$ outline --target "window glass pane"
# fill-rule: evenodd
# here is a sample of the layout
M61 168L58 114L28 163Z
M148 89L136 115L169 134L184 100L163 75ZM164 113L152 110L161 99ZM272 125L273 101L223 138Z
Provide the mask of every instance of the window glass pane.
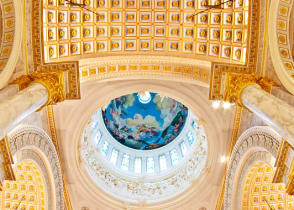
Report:
M198 125L194 120L192 123L193 128L196 129L197 129Z
M177 163L179 160L179 158L176 150L174 148L173 151L172 149L170 153L171 159L171 161L173 165Z
M102 136L100 131L98 129L95 137L95 144L98 145L100 141L101 137Z
M106 141L105 141L102 146L101 150L104 155L107 155L108 150L109 146L109 143Z
M150 158L147 158L147 173L154 173L154 159L152 157L148 157Z
M192 145L194 141L194 136L192 132L193 131L189 131L189 133L187 135L188 140L190 145Z
M114 149L113 148L110 160L110 162L114 164L115 165L117 161L119 151L118 153L118 150Z
M130 156L126 154L123 155L123 156L121 168L123 170L128 170L129 168Z
M186 154L187 150L187 148L185 142L182 142L180 145L181 151L183 156Z
M167 169L166 158L166 156L165 155L161 155L159 158L160 170L162 171Z
M137 173L141 173L142 163L142 159L138 157L136 157L134 163L134 172Z

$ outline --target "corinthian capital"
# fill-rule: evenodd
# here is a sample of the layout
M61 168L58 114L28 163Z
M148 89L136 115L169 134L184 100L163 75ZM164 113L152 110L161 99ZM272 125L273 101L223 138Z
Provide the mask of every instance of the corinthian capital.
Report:
M41 84L47 89L48 93L48 100L46 104L47 105L53 105L66 99L65 82L64 75L67 73L63 71L36 71L28 75L23 75L16 79L13 83L19 85L19 90L25 89L25 88L34 83L39 83Z
M245 74L229 73L226 75L226 79L224 93L224 100L229 102L231 103L235 103L241 105L242 105L241 96L243 90L249 85L257 85L264 90L270 93L271 89L271 88L274 84L274 82L265 77L261 77L255 74Z

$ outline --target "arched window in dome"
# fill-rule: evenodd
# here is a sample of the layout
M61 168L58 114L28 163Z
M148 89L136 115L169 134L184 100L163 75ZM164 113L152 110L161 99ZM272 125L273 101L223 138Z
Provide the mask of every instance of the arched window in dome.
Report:
M154 173L155 164L154 163L154 158L152 157L148 157L147 160L147 173Z
M165 155L161 155L159 158L159 160L160 170L163 171L167 169L166 155L165 157Z
M134 172L137 173L141 173L142 171L142 158L138 157L135 157L134 164Z
M98 129L97 132L95 136L95 144L98 145L99 145L99 143L101 139L102 134L101 133Z
M115 149L113 149L111 155L110 160L111 164L112 162L115 166L118 158L119 151Z
M106 141L105 140L102 146L101 150L104 155L108 155L107 154L109 147L109 143Z
M172 149L170 152L170 154L172 165L178 164L176 163L179 161L179 157L177 152L176 149Z
M187 148L185 142L183 141L180 145L182 156L186 156L185 155L187 152Z
M187 135L188 140L190 145L192 145L194 141L194 136L192 131L189 131Z
M122 162L121 169L127 171L129 169L130 161L130 156L126 154L124 154L123 157Z

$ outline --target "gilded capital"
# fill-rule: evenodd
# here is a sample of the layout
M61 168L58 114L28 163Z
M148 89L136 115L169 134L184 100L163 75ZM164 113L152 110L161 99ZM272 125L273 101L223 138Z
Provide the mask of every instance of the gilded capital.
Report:
M46 71L36 71L28 75L23 75L16 79L13 83L13 84L17 84L19 86L19 90L22 90L34 83L39 83L41 84L47 89L48 93L48 100L46 104L47 105L53 105L66 99L65 85L64 74L66 72L60 71L54 71L50 72Z
M238 104L242 106L241 95L243 90L249 85L257 85L264 90L268 92L270 92L271 88L274 83L270 80L268 78L257 76L259 75L253 74L246 74L228 73L226 76L226 80L224 92L224 100L229 102Z

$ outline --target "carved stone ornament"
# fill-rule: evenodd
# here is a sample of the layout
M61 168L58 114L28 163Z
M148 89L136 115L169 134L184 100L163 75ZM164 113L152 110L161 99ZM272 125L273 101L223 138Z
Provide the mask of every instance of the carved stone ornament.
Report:
M283 182L284 178L286 174L287 168L286 162L289 155L289 151L291 147L291 145L283 139L282 140L282 141L279 148L279 152L276 158L276 162L275 165L276 169L275 174L273 179L273 183L279 183Z
M257 85L264 90L270 93L271 89L271 88L274 84L274 82L273 82L267 78L258 76L259 75L253 74L245 74L227 73L226 78L225 91L224 100L229 102L232 103L236 103L242 106L243 106L241 99L241 95L243 90L248 86L251 85Z
M33 83L39 83L43 85L47 90L49 96L46 105L53 105L66 99L65 85L64 74L67 72L59 71L49 71L51 72L43 71L36 71L28 75L23 75L16 79L13 83L19 85L19 90L23 90L24 89Z
M12 164L14 164L12 156L10 151L10 147L9 145L7 136L0 140L0 147L2 163L3 174L4 175L0 174L1 181L6 180L10 180L15 181L15 176L14 172L12 168Z
M17 127L12 131L8 134L8 139L11 150L11 155L13 156L17 155L16 162L28 159L33 161L42 169L47 185L48 192L52 191L52 193L48 193L48 199L49 209L64 210L65 208L64 194L62 177L63 175L61 170L60 161L54 145L50 137L46 133L45 131L37 127L29 125L23 125ZM53 180L50 180L53 184L54 189L50 190L51 186L49 183L49 177L48 176L51 172ZM51 201L55 200L55 202ZM55 207L52 206L55 205Z
M281 137L270 128L269 127L257 126L258 127L253 127L245 131L239 138L232 152L227 171L225 183L224 205L224 209L229 210L235 209L239 209L239 205L241 202L241 190L243 189L244 177L246 177L249 169L257 162L262 162L269 163L269 159L278 155L279 145L280 145Z
M286 188L286 192L290 195L294 195L294 166L293 151L293 147L289 146L290 147L290 150L292 150L291 155L289 151L289 156L288 160L291 160L290 166L288 171L286 170L287 171L283 174L286 179L287 179Z

